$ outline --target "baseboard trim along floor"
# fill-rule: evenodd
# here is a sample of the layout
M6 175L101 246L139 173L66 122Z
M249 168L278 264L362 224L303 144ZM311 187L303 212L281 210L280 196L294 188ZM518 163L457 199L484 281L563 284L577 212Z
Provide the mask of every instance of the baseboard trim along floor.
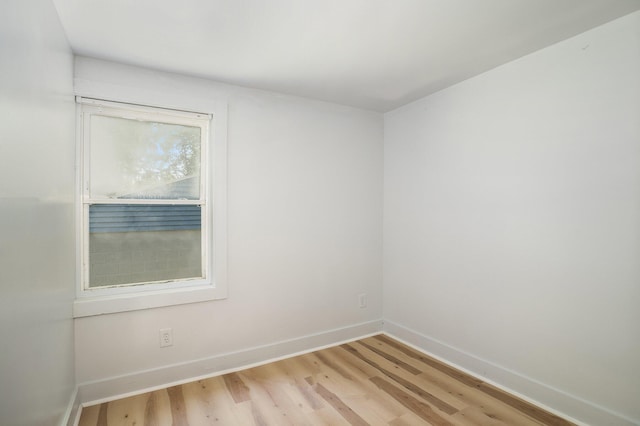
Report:
M379 334L242 370L88 407L83 410L79 426L105 426L109 424L168 424L276 425L280 424L354 426L377 425L468 425L504 424L524 426L574 426L571 422L456 369L386 335Z
M350 326L256 347L176 364L92 382L83 383L78 386L81 403L86 406L108 401L205 378L211 377L238 370L317 350L377 333L382 329L382 319Z
M525 376L501 366L482 359L459 349L396 323L384 319L383 331L392 337L448 364L455 368L489 383L551 412L570 419L576 424L601 425L632 426L639 424L633 420L593 403Z
M465 352L391 321L376 320L293 339L196 360L97 381L80 384L73 404L88 406L226 374L339 345L377 334L382 333L448 365L516 397L533 404L555 415L565 418L578 425L599 424L630 426L637 424L633 420L592 403ZM74 420L77 410L70 404L72 417L68 417L67 425Z

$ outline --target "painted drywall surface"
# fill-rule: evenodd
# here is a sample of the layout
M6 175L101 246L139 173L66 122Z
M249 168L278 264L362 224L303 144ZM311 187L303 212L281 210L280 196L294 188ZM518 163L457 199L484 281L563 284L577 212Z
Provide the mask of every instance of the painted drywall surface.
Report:
M640 38L640 13L635 13L466 81L385 115L384 318L478 357L638 421L640 417L640 285Z
M79 383L87 382L217 355L313 334L381 318L382 244L382 118L380 114L330 104L218 84L210 81L160 73L86 58L76 58L75 89L79 95L181 108L208 112L214 102L228 101L228 251L229 297L224 300L76 319L77 374ZM173 327L174 346L159 349L158 329ZM368 293L368 308L358 308L358 293Z
M54 8L49 0L28 1L11 0L3 3L0 19L0 157L0 287L2 294L0 302L0 425L53 425L62 419L75 387L72 309L75 276L74 217L74 137L73 58Z

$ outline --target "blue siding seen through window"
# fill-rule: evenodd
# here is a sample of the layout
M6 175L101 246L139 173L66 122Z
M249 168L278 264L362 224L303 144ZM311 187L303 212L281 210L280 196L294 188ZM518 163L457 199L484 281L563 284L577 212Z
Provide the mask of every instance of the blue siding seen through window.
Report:
M89 206L89 228L90 233L105 232L155 231L201 229L201 208L197 205L142 205L120 204L99 204Z

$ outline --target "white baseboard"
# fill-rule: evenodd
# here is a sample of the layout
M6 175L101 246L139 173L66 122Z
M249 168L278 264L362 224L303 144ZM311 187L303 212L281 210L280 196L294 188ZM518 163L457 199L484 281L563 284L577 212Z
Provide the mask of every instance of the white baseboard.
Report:
M377 320L288 340L191 361L80 384L71 399L62 425L73 426L77 424L80 405L87 406L231 372L310 352L383 332L396 339L445 363L580 425L590 425L632 426L640 423L620 414L480 358L413 330L390 321Z
M76 386L71 396L66 410L60 422L60 426L73 426L77 425L79 419L80 409L81 404L80 399L78 387Z
M637 420L630 419L620 414L525 376L501 366L482 359L445 343L393 322L384 320L383 332L393 338L406 344L451 366L467 373L551 412L580 425L586 425L631 426L640 424Z
M80 402L83 406L87 406L189 382L251 367L313 351L380 333L382 329L382 319L354 325L266 345L249 348L238 351L190 361L101 380L83 383L78 385Z

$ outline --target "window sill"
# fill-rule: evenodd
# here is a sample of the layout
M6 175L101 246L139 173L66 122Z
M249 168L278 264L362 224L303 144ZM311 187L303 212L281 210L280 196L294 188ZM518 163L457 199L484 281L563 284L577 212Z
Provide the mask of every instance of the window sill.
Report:
M124 312L163 307L222 299L226 298L226 293L214 287L209 285L205 286L198 286L151 292L141 292L108 296L79 298L74 301L73 310L73 317L77 318Z

